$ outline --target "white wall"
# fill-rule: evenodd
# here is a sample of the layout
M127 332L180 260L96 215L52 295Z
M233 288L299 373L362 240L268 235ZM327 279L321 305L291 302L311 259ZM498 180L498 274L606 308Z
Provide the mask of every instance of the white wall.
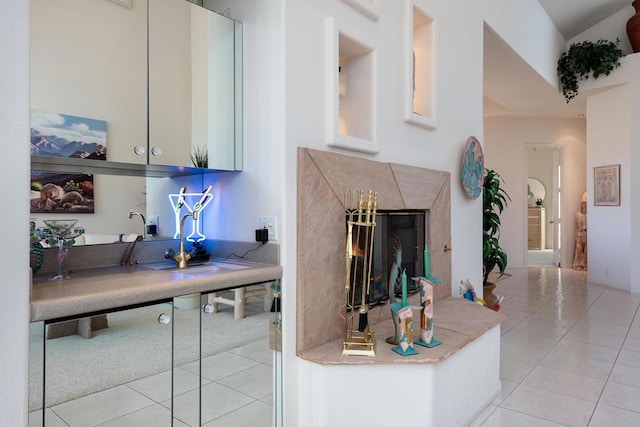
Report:
M565 40L537 0L508 1L504 0L485 0L484 5L484 18L487 24L530 66L553 87L558 88L559 84L556 71L557 61L565 47Z
M505 188L512 200L502 216L501 244L508 253L508 267L514 268L527 266L526 253L527 244L526 221L527 195L526 190L526 146L530 144L562 147L564 163L564 173L561 184L562 191L562 224L563 228L561 246L561 265L569 267L573 262L575 219L575 214L579 209L581 196L586 190L586 146L585 119L508 118L494 117L485 119L485 144L486 166L497 171L505 181Z
M0 323L4 326L0 338L0 376L4 385L0 388L0 418L3 425L20 427L27 425L28 328L30 314L29 299L28 237L28 192L21 190L29 187L29 151L27 142L29 138L29 87L28 2L13 2L0 2L0 95L0 158L2 162L0 176L5 184L0 191L2 198L10 202L0 215L3 243L0 247L0 269L4 278L0 281Z
M634 7L630 4L609 17L580 34L567 41L567 47L574 43L577 43L589 40L594 42L602 38L610 41L614 41L618 38L620 41L619 48L626 54L633 53L626 31L626 24L628 19L636 13Z
M630 122L631 118L629 86L616 87L599 94L587 98L587 113L589 117L598 117L588 121L588 168L592 172L594 166L621 164L620 206L594 206L594 200L588 200L588 281L626 290L630 290L630 263L632 258L631 235L632 192L630 188L632 171ZM591 172L588 178L589 195L593 195L593 177Z
M468 278L476 285L481 284L481 199L470 201L464 195L458 178L462 152L467 138L471 135L480 136L482 132L482 67L470 67L469 64L481 64L483 22L478 3L470 1L420 3L434 20L436 31L435 38L436 114L438 129L433 131L405 123L403 119L402 10L396 1L377 2L381 18L375 23L341 1L334 0L321 2L306 0L287 3L285 8L286 96L286 117L285 190L283 194L287 213L291 214L284 226L283 258L285 262L284 353L285 378L284 389L287 397L286 425L313 425L309 418L314 393L327 393L309 384L300 384L297 379L308 377L308 372L295 354L295 285L296 233L295 215L296 207L296 148L302 146L364 157L379 161L395 162L448 171L452 173L452 283ZM333 15L337 28L345 30L376 50L377 62L376 106L378 114L375 118L379 155L368 155L330 148L325 141L325 108L327 61L325 57L325 19ZM384 388L394 384L380 384Z

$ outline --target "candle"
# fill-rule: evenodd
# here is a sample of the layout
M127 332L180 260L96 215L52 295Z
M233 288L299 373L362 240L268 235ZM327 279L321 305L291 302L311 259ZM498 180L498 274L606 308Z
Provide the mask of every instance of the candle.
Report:
M407 305L407 278L405 270L404 269L401 277L402 281L402 307L406 307Z
M430 278L429 256L429 254L428 249L425 245L424 254L424 274L425 278Z

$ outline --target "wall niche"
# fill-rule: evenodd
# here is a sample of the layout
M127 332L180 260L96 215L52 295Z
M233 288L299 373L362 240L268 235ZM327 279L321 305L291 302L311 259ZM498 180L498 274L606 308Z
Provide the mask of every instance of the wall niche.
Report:
M368 43L364 42L362 38L337 28L333 18L327 18L327 62L328 66L326 91L327 97L327 108L326 112L327 122L327 141L328 145L362 152L375 153L379 151L376 141L375 123L376 105L376 50Z
M435 22L431 15L425 11L424 6L417 0L405 0L405 102L405 120L409 123L429 129L437 128L435 112L434 46Z

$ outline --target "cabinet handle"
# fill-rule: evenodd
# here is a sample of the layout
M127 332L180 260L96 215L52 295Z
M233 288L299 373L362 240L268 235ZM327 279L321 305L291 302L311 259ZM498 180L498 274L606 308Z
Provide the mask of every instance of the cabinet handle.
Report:
M214 312L214 308L213 304L207 303L208 304L204 304L202 309L204 313L209 314Z
M154 156L160 156L162 153L162 149L158 147L153 147L151 150L151 154Z
M163 313L159 315L158 319L157 319L159 324L166 325L170 323L171 321L171 317L168 315L164 313Z
M139 146L139 145L134 147L134 153L137 155L141 155L145 153L145 148L143 146Z
M444 248L444 252L447 252L452 251L452 248L447 245L445 245Z

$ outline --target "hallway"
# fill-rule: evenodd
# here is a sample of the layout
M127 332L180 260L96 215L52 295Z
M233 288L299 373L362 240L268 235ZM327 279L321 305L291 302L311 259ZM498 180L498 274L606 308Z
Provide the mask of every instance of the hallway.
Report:
M501 367L502 393L471 426L477 427L516 426L522 427L567 426L612 427L636 426L640 417L640 319L637 315L640 296L586 283L586 273L567 269L532 267L508 270L511 276L498 282L494 293L506 296L500 311L507 317L501 326Z

